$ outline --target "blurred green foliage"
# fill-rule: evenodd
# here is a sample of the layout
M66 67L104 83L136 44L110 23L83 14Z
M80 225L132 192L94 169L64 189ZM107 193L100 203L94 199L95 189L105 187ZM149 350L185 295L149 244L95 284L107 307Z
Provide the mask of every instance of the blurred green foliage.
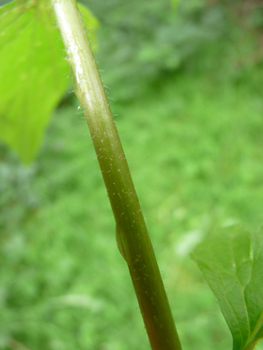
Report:
M199 0L180 1L174 8L168 0L153 0L149 2L141 1L125 2L121 0L109 1L90 1L86 0L86 4L90 7L102 23L99 42L100 48L97 58L99 65L103 71L102 76L106 85L109 85L114 93L112 97L125 100L140 96L148 85L159 79L162 74L168 74L176 69L180 68L190 60L196 53L204 49L204 46L225 34L227 20L223 10L218 6L206 7L205 1Z
M175 8L170 1L134 2L96 0L87 3L102 24L98 34L99 50L97 56L105 84L113 88L107 93L118 101L110 101L116 121L151 235L182 341L185 350L215 349L220 350L231 348L231 336L212 294L189 258L189 253L196 244L216 227L239 221L254 229L262 222L263 166L262 81L263 77L259 27L251 22L257 7L243 18L237 9L246 2L217 2L183 1ZM30 166L22 166L12 152L2 145L0 149L0 314L0 350L20 349L18 342L29 349L50 350L92 349L97 350L150 349L125 263L116 246L114 222L93 148L81 110L76 111L78 104L72 94L63 100L53 117L38 157Z
M254 1L250 2L242 0L234 1L191 0L172 2L168 0L153 0L149 2L137 0L128 3L122 0L106 1L97 1L83 0L94 13L102 25L99 34L99 51L96 56L106 89L109 85L108 95L114 99L127 100L133 99L141 95L149 85L159 81L164 76L192 65L197 55L204 56L212 43L223 42L235 46L236 34L243 28L254 33L262 18L261 5Z

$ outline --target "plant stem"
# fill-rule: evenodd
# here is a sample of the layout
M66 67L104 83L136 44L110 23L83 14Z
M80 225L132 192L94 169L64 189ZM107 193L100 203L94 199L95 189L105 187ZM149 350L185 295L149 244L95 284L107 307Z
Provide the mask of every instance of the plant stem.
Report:
M244 350L253 350L257 344L258 340L258 339L250 343L248 344L250 345L245 346Z
M133 183L128 166L100 77L82 20L78 11L75 0L51 0L68 57L73 81L74 91L83 107L102 173L116 222L118 246L127 263L136 293L151 345L153 350L181 350L181 347L159 270Z

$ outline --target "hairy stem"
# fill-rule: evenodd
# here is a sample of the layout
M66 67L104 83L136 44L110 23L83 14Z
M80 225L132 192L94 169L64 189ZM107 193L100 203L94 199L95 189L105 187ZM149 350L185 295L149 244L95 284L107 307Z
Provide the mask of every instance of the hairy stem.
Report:
M51 0L68 57L73 81L74 91L83 107L102 173L116 222L116 230L118 245L121 252L127 263L150 341L153 350L181 350L181 347L157 263L141 210L140 204L134 187L128 166L101 80L88 39L75 0Z

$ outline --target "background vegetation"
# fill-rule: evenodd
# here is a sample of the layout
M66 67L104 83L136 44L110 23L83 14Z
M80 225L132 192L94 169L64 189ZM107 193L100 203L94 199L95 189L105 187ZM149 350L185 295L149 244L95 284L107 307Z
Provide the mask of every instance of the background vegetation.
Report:
M99 46L96 56L110 101L157 255L184 349L189 350L209 349L222 350L231 348L231 337L214 297L203 281L189 254L195 244L217 227L235 222L242 222L252 229L257 229L262 222L263 177L262 68L262 6L259 1L213 1L187 0L180 3L156 0L150 2L114 0L88 0L87 4L100 21L101 27L97 34ZM114 222L96 159L81 110L77 109L78 103L72 94L67 94L54 114L37 159L29 166L22 165L15 155L2 144L0 150L0 228L1 232L0 259L0 349L32 349L70 350L74 349L117 350L150 349L125 263L116 247Z

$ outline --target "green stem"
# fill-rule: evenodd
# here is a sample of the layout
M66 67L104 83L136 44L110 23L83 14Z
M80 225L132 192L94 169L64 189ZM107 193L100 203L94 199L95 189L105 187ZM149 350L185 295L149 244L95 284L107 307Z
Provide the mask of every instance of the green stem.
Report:
M125 156L122 147L102 83L86 33L75 0L51 0L67 53L72 75L74 90L80 102L83 107L106 187L116 222L118 246L127 263L150 341L153 350L181 350L181 347L159 270L136 193Z
M257 344L257 341L259 340L256 340L252 342L243 349L245 350L253 350Z

